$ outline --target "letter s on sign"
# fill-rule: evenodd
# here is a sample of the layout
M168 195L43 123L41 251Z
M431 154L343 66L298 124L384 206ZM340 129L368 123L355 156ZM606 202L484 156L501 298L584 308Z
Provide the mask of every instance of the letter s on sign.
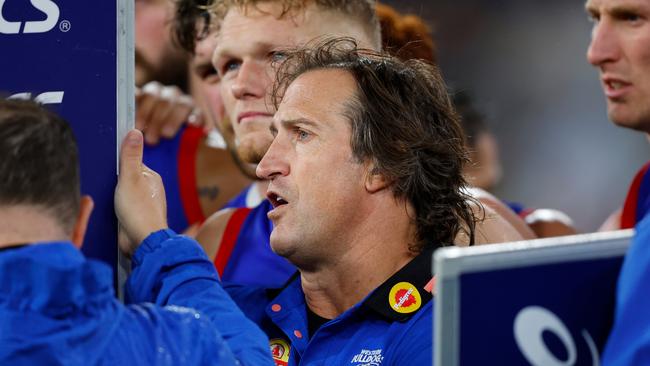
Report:
M30 0L33 7L43 12L47 16L45 20L35 21L26 21L23 33L44 33L49 31L55 27L59 19L60 13L59 7L52 0ZM0 0L0 33L5 34L16 34L20 33L21 22L7 21L4 17L2 11L6 0Z
M556 366L567 366L574 365L577 359L576 346L570 333L562 321L554 314L545 308L537 306L530 306L521 310L517 315L514 322L514 333L515 339L519 348L529 363L533 365ZM567 350L568 358L565 362L558 360L550 351L545 344L541 334L546 330L554 333L561 341Z

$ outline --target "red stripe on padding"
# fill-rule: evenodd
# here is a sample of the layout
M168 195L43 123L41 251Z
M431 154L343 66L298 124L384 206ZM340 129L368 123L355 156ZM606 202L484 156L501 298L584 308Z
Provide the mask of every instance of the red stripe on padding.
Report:
M188 124L184 130L181 139L179 149L178 165L177 169L178 173L179 187L182 204L189 225L205 222L205 217L200 204L197 187L196 178L196 162L198 147L200 142L205 135L203 128L193 126Z
M620 226L621 229L626 229L633 228L636 224L636 214L638 201L638 197L640 186L647 171L650 166L650 163L646 163L636 175L630 187L627 195L625 201L621 215Z
M217 254L214 260L214 265L218 272L220 277L223 276L224 271L234 248L242 226L246 218L251 211L251 208L236 208L228 222L225 228Z

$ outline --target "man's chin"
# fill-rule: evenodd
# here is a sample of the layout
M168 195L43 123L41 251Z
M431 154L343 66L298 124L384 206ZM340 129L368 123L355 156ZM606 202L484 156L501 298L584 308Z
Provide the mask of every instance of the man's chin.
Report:
M286 243L280 238L274 237L273 232L271 235L270 245L273 252L278 255L287 259L289 259L294 255L295 249Z
M650 110L646 113L630 113L633 111L625 110L619 107L611 107L608 111L608 116L610 120L618 126L643 132L650 133Z

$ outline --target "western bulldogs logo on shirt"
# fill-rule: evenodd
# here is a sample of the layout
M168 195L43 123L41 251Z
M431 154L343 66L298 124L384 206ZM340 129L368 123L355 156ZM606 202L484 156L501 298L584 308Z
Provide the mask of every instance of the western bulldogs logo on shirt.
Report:
M349 363L355 366L380 366L384 358L382 355L382 349L370 350L362 349L359 353L354 356Z

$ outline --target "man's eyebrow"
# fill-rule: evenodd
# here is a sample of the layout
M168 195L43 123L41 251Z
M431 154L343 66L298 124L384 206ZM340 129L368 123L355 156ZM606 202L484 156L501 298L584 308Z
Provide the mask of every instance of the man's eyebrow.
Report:
M643 7L637 4L624 4L622 5L615 6L609 11L613 16L617 18L623 18L630 15L635 15L645 13Z
M314 121L304 118L297 118L295 119L281 120L280 123L281 124L286 128L291 127L298 125L306 125L312 127L318 127L318 126Z
M286 119L280 120L280 124L285 128L291 128L296 126L297 125L302 125L317 129L320 126L315 122L306 118L296 118L294 119Z

